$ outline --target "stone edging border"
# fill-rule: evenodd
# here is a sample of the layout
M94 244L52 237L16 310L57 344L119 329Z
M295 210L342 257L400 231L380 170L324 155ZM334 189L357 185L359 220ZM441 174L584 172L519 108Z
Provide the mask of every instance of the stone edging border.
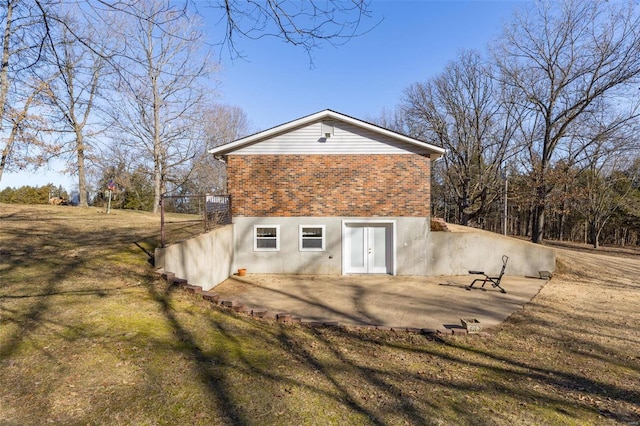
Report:
M320 321L306 320L288 313L284 312L275 313L264 310L256 310L246 306L237 300L226 299L222 299L218 293L210 291L204 291L201 286L189 285L186 279L176 278L173 272L157 271L170 286L175 286L191 294L200 296L214 305L224 307L235 312L259 319L276 321L282 323L298 323L310 327L340 327L356 329L364 329L394 332L405 332L428 335L448 336L455 335L474 335L482 337L489 337L492 335L486 331L477 333L468 333L467 329L461 326L450 326L437 329L408 327L393 327L377 325L348 325L342 324L336 321Z

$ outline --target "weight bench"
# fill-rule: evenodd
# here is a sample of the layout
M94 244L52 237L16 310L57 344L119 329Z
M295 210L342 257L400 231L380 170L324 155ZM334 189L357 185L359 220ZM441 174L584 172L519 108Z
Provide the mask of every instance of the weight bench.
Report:
M505 272L506 267L509 257L503 254L502 259L503 264L499 276L495 277L488 276L484 271L468 270L469 274L480 275L484 275L484 278L477 278L469 285L464 288L470 291L476 282L482 282L482 289L488 281L491 283L493 287L499 288L502 293L506 293L506 290L503 289L500 284L502 278Z

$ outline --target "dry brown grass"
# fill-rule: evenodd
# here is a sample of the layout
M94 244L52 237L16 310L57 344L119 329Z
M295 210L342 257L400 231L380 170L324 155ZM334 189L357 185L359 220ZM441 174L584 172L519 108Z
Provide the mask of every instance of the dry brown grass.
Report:
M624 257L559 249L560 271L525 309L510 318L489 338L468 337L437 340L421 335L345 329L316 329L258 321L211 306L196 297L167 287L156 275L136 241L147 251L157 244L158 218L144 213L115 211L109 216L92 209L42 206L0 206L0 424L369 424L640 424L640 364L639 255L632 253Z

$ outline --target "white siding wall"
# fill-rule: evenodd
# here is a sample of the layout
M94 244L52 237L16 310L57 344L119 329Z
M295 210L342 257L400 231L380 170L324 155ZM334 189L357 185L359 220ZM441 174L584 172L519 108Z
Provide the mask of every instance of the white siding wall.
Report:
M333 121L334 127L334 135L329 138L323 138L321 121L311 124L234 151L234 155L275 154L291 154L295 155L318 154L428 154L427 150L408 143L402 142L350 124L337 121Z

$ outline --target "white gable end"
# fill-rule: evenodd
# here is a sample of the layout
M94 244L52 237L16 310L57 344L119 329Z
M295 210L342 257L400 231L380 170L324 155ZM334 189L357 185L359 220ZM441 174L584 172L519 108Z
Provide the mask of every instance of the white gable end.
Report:
M428 154L432 160L439 158L445 153L444 149L393 131L354 118L331 110L324 110L231 142L211 149L210 153L217 157L232 154L246 155L259 154L293 154L297 155L314 154L328 155L333 154Z
M234 150L234 155L285 154L299 155L320 154L324 155L341 154L428 154L431 152L425 148L404 142L388 136L341 121L333 121L333 134L325 139L326 126L322 126L322 121L318 121L268 138L264 140Z

